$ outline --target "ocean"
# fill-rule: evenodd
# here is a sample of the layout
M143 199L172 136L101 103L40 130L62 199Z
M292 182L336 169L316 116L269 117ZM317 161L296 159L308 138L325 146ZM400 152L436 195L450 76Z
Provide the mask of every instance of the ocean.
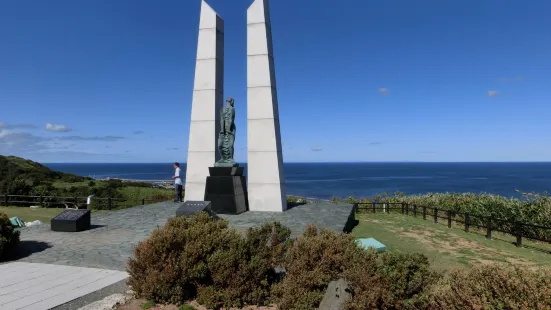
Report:
M519 195L515 190L541 193L551 190L551 163L289 163L284 165L286 180L287 194L322 199L329 199L333 197L367 197L382 193L402 192L406 194L421 194L431 192L465 192L478 193L485 192L510 197ZM114 178L144 180L171 180L173 168L171 163L130 164L109 164L54 163L45 165L54 170L97 178ZM184 163L181 168L185 171Z

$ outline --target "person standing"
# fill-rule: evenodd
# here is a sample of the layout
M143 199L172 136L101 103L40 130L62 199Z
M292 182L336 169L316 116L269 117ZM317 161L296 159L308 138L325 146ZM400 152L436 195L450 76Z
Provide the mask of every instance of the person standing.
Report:
M182 180L180 176L181 174L181 170L179 167L179 163L175 161L174 165L175 171L174 176L171 177L175 180L175 198L174 202L182 202L182 189L183 185Z

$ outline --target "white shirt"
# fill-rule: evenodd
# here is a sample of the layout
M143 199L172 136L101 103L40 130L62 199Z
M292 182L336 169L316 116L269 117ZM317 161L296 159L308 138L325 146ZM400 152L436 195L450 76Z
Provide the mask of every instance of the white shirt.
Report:
M180 171L181 171L179 167L178 166L175 170L175 176L178 178L175 178L175 184L178 185L182 185L182 179L180 177Z

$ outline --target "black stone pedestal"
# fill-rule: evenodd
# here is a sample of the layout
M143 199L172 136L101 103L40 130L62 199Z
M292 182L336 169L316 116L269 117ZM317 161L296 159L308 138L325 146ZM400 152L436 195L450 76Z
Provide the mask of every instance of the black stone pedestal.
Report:
M72 232L77 232L87 230L89 230L91 226L91 210L65 210L51 220L51 231Z
M209 167L210 176L207 176L204 201L211 201L211 208L214 213L219 214L229 214L236 215L248 211L248 201L246 183L246 179L243 175L244 167Z

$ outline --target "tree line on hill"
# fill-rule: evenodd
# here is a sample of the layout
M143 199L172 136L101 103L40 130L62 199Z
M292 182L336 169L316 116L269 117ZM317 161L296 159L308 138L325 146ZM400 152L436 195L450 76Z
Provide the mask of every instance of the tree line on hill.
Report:
M0 156L0 194L31 196L76 197L85 197L93 194L99 198L124 198L124 194L119 189L130 185L133 187L153 187L153 185L143 182L135 182L128 184L116 179L105 181L96 181L91 178L55 171L39 163L18 157L12 156Z

